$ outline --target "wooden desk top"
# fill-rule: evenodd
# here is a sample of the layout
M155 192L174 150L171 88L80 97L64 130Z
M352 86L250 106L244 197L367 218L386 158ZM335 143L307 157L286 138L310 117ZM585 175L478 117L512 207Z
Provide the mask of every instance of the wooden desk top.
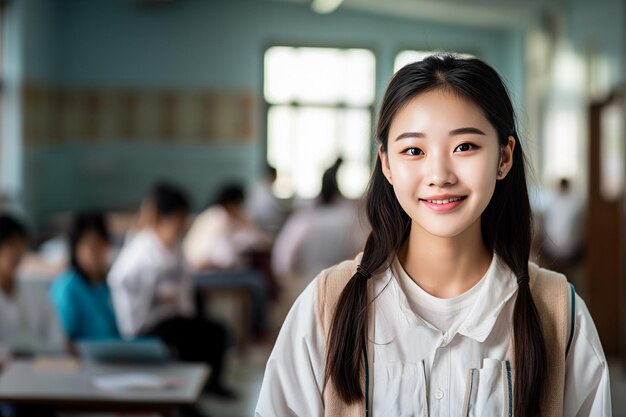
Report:
M70 408L99 409L131 409L168 407L192 405L198 400L209 374L208 367L202 364L176 363L153 365L117 365L85 364L78 367L45 367L29 361L14 361L0 374L0 401L53 405ZM93 378L98 376L128 374L130 373L144 373L179 381L176 387L140 390L112 391L95 388Z

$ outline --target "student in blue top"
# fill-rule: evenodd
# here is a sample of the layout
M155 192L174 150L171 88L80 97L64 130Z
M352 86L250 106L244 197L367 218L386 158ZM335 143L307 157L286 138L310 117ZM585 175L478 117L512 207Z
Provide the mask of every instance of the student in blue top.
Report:
M109 235L103 214L95 212L85 212L77 215L74 220L69 234L70 252L70 266L68 270L55 280L50 289L50 296L57 310L64 328L69 339L74 342L80 340L97 340L116 339L120 338L112 303L110 291L106 279L108 267L109 243Z

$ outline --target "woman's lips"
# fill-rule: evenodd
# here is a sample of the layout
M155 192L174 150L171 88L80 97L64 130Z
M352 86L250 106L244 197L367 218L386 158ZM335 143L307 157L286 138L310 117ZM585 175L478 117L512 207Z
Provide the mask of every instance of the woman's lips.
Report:
M431 209L438 212L444 212L449 211L454 209L460 205L466 200L466 196L461 196L459 200L455 201L451 201L443 204L430 202L424 199L419 200Z

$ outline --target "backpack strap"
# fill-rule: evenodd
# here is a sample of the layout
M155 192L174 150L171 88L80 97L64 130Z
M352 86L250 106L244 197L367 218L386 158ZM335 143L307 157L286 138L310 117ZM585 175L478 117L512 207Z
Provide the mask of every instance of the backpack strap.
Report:
M575 328L575 316L576 304L575 289L573 284L569 282L570 290L570 322L569 335L565 353L566 359L569 353L574 334Z
M348 282L354 274L362 256L361 252L355 259L344 261L321 272L316 279L316 309L318 321L322 325L323 334L327 337L329 329L338 300L341 293Z
M345 261L335 266L321 272L316 279L316 307L317 319L322 329L325 338L327 341L335 309L340 295L344 288L355 273L358 265L362 257L362 252L353 260ZM364 369L362 370L360 378L365 390L366 397L366 401L349 404L344 403L339 397L331 379L325 384L323 393L324 407L324 417L359 417L366 416L366 411L367 393L369 378L366 361L367 356L364 361Z
M573 295L572 288L568 283L566 277L562 274L539 267L535 263L529 262L530 289L540 318L545 340L548 365L542 410L544 417L563 416L563 402L565 375L565 361L573 333L573 322L572 318L574 303L569 301Z

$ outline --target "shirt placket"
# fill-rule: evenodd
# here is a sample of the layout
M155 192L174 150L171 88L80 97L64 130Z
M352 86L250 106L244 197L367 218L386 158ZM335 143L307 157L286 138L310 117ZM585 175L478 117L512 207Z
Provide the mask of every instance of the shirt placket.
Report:
M428 388L429 392L429 406L430 416L449 417L450 411L450 377L451 373L450 352L449 338L444 335L440 335L440 342L435 351L431 368L430 383Z

